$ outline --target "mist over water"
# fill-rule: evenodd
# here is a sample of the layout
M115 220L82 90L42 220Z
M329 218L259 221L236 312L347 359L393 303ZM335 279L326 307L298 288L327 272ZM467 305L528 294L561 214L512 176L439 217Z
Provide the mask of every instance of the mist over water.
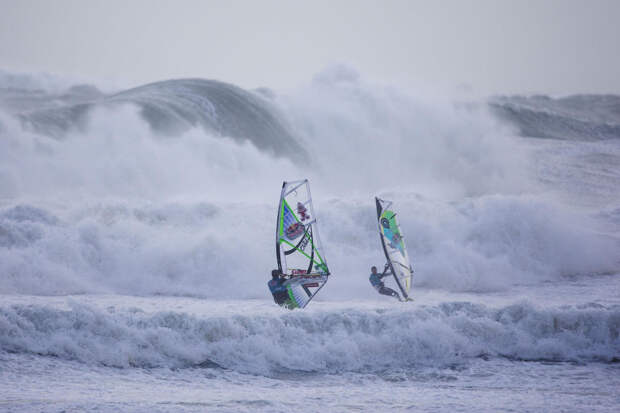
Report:
M403 410L445 410L448 399L455 410L496 411L498 403L538 412L552 406L568 411L595 404L602 411L617 411L620 310L617 291L620 268L620 140L613 96L592 96L557 99L542 97L499 97L474 102L401 89L369 80L346 66L328 68L294 91L248 90L209 79L166 80L116 92L49 76L0 73L0 395L0 403L18 411L98 410L105 411L300 411ZM275 263L274 236L276 209L282 181L309 178L331 279L307 309L290 312L272 303L265 284ZM368 284L369 267L385 263L377 232L374 195L394 201L414 269L413 304L378 295Z
M558 176L544 171L545 153L515 134L516 127L494 116L485 105L464 105L450 100L410 95L394 86L369 82L349 67L326 68L304 87L286 93L245 91L219 82L172 80L110 95L92 93L86 101L57 103L62 91L46 89L48 78L38 86L36 77L4 89L0 117L0 270L0 292L34 294L98 293L195 295L200 297L255 298L266 296L265 281L274 263L273 230L281 181L309 177L332 280L319 299L331 300L373 296L365 278L370 266L383 264L375 227L374 195L395 200L416 272L414 285L456 291L490 291L569 276L619 271L617 231L603 232L602 209L616 220L618 213L608 209L614 181L598 190L606 193L607 204L577 209L552 190L546 181ZM251 132L260 129L260 142Z

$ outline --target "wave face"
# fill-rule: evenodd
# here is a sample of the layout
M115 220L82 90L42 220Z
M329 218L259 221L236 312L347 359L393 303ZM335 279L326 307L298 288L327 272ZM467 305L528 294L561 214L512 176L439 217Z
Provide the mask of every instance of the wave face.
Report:
M570 140L586 140L584 141L615 139L620 139L620 96L614 95L575 95L556 99L545 96L538 96L526 97L522 96L500 97L494 98L489 101L489 105L495 114L516 126L522 136Z
M250 92L230 84L213 80L197 79L182 79L157 82L106 96L91 85L74 86L61 93L50 93L40 89L24 88L4 88L2 106L17 114L23 123L31 130L58 138L65 137L70 130L77 128L83 130L92 111L99 107L113 108L122 105L138 106L140 115L155 132L168 136L177 136L194 127L202 127L207 133L236 139L241 142L249 141L258 148L275 155L285 155L298 161L308 161L306 152L293 138L283 118L263 94Z
M37 354L90 364L118 367L220 367L237 371L265 375L291 371L330 373L396 371L417 366L450 366L481 357L539 361L579 362L594 361L611 362L620 359L620 310L617 306L607 307L595 304L544 310L525 303L494 309L481 305L451 302L436 306L405 310L344 310L316 312L296 312L283 315L243 315L212 317L199 317L177 312L144 313L140 310L121 312L114 309L101 310L74 302L67 311L39 305L15 305L0 307L0 350L21 354ZM290 352L290 347L303 350Z
M0 274L0 293L17 294L109 293L146 295L157 294L239 299L266 297L265 281L275 262L274 223L281 181L309 177L332 278L320 297L335 300L376 296L367 281L368 269L384 260L376 232L373 195L396 201L416 273L415 285L457 291L484 291L508 289L511 285L618 271L618 170L613 161L620 153L614 142L576 142L577 166L568 170L563 162L572 161L560 147L533 149L531 140L520 139L483 107L464 107L449 100L412 96L396 88L369 82L348 68L336 67L319 74L311 83L285 94L250 92L218 82L202 80L170 80L88 100L95 90L51 87L47 78L0 79L4 111L0 111ZM546 186L550 176L568 188L584 187L604 193L594 203L582 208L579 198L566 201L553 195L560 185ZM185 125L174 138L164 138L153 130L158 121L164 126ZM599 187L584 184L596 179L595 166L608 180ZM62 139L55 138L59 126L65 131ZM601 151L609 162L600 168ZM41 98L16 99L36 93ZM76 117L68 112L85 110Z

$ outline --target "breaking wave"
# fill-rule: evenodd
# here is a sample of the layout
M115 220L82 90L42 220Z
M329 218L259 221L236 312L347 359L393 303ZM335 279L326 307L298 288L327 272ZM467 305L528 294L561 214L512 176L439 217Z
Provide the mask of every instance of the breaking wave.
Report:
M146 295L157 294L185 295L212 298L258 298L266 295L265 283L274 260L272 237L273 206L269 204L205 202L131 203L95 202L59 213L51 213L48 209L24 204L0 210L0 292L26 294L111 293ZM426 198L414 197L400 202L401 211L411 217L403 222L403 232L416 235L409 238L408 247L415 264L415 285L454 291L497 291L521 283L533 283L569 276L610 272L617 268L615 241L591 232L581 216L563 212L544 202L513 197L490 196L447 205ZM375 292L367 285L367 270L382 259L376 245L377 239L372 207L363 200L336 200L320 204L323 240L329 248L328 261L334 276L321 296L327 299L374 297Z
M114 108L129 104L137 107L141 116L155 133L166 136L176 136L196 127L201 127L210 134L232 138L240 142L250 141L257 147L274 155L284 155L299 161L307 160L307 154L292 136L289 128L275 106L261 93L247 91L233 85L213 80L197 79L178 79L158 82L107 95L90 85L73 86L62 92L50 93L40 89L24 88L2 88L2 106L17 115L27 129L56 138L64 138L73 130L86 131L90 114L98 108Z
M84 363L117 367L219 367L244 372L266 375L288 371L333 373L346 372L376 372L420 366L446 366L465 363L469 359L481 357L500 357L533 361L581 362L594 361L611 362L620 360L620 308L594 304L543 310L524 302L497 309L466 303L453 302L436 306L413 309L313 311L274 314L201 317L176 312L144 313L138 309L122 312L113 309L101 310L73 302L68 311L37 305L15 305L0 307L0 351L51 356ZM288 351L292 347L302 351Z
M373 195L395 200L404 217L402 224L416 272L415 285L459 291L486 291L566 276L618 272L618 235L608 221L618 219L613 208L577 210L546 195L529 149L486 109L455 105L453 101L414 96L392 87L368 82L353 70L336 66L320 74L308 84L292 92L249 91L221 82L196 79L163 81L116 93L104 93L89 85L67 87L45 78L0 75L0 274L0 293L35 294L95 293L196 295L201 297L254 298L266 296L265 279L274 264L273 235L275 208L282 180L310 178L327 259L334 276L320 296L333 299L367 297L376 294L367 286L366 271L383 259L377 240ZM578 168L565 179L583 182ZM614 187L613 175L601 191ZM611 165L616 152L610 147Z
M489 104L493 112L501 118L515 125L522 136L570 140L580 140L589 141L613 139L620 139L620 96L614 95L575 95L561 98L553 98L546 96L533 96L529 97L519 96L491 98Z

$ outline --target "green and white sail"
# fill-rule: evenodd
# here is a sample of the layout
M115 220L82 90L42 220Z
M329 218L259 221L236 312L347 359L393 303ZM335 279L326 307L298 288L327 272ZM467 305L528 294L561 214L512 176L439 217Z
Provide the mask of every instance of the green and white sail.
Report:
M382 200L376 196L376 202L378 226L382 246L389 266L398 286L402 293L405 299L408 298L412 283L412 275L413 271L410 262L403 235L396 218L396 214L393 209L391 201Z
M283 182L278 211L276 230L276 253L278 268L288 279L285 283L287 286L292 307L304 308L325 284L330 274L320 240L316 217L313 206L308 179L297 181Z

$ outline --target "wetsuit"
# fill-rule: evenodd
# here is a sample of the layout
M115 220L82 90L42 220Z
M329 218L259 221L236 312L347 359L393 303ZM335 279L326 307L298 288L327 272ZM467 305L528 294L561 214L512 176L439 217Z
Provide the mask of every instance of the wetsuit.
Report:
M391 274L386 274L387 267L382 274L370 274L369 280L372 285L380 294L385 295L391 296L396 298L400 301L401 300L400 296L397 292L390 288L385 286L382 279L386 276Z
M275 302L279 305L284 305L288 302L289 298L287 287L283 284L286 279L279 277L275 279L271 279L268 283L268 286L273 296Z

